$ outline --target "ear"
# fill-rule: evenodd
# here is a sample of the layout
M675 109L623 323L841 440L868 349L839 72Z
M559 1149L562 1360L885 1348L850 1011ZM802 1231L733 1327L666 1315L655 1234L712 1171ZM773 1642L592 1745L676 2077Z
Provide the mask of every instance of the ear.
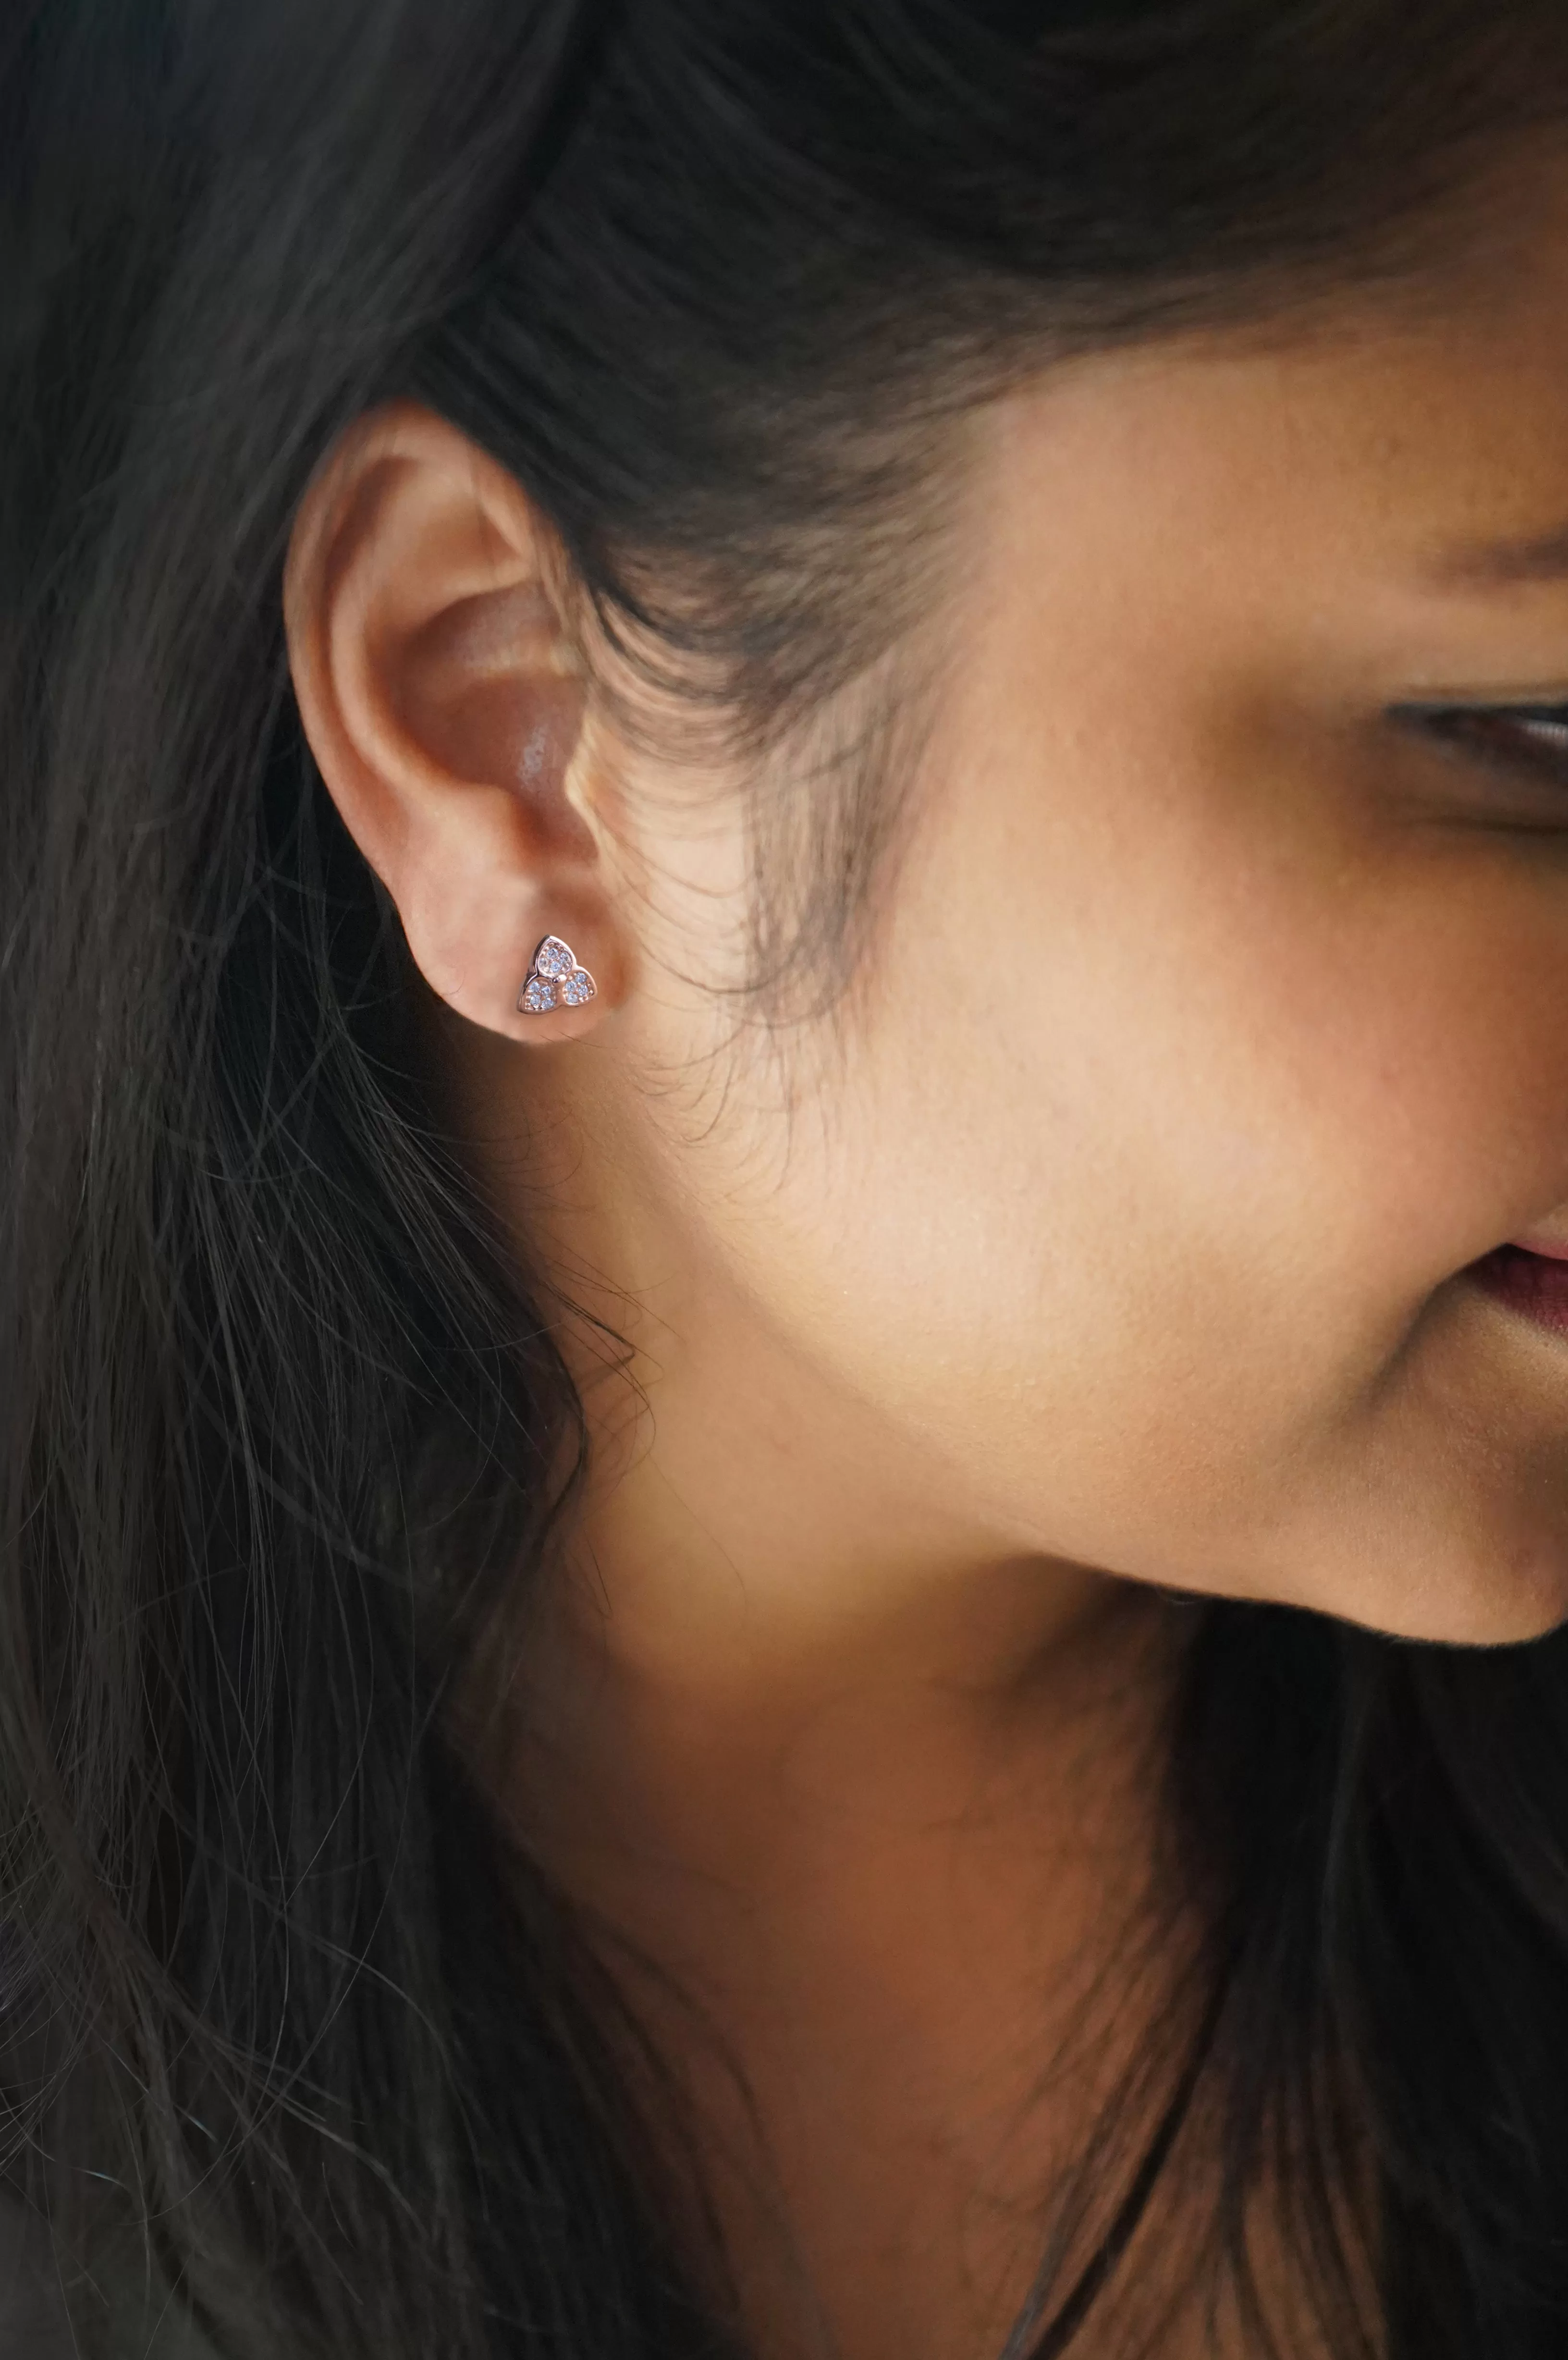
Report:
M521 1042L561 1043L593 1029L624 996L624 944L607 897L601 847L580 793L586 684L572 661L550 589L555 547L548 530L515 480L453 427L411 402L369 412L342 436L301 502L286 567L285 614L293 677L305 733L347 827L395 901L413 958L433 990L465 1019ZM546 986L526 984L547 936L567 944L595 989L562 984L559 949L543 954Z

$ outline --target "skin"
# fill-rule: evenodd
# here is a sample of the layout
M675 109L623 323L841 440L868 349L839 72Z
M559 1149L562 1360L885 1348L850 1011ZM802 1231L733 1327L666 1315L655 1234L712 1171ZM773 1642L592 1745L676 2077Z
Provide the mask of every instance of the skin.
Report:
M747 891L745 782L720 760L653 749L583 672L556 619L550 537L514 483L443 423L408 407L377 413L345 439L301 511L287 593L305 726L350 827L393 895L431 997L443 1076L482 1180L556 1295L595 1439L594 1479L514 1697L503 1778L520 1822L583 1900L682 1985L713 2027L644 1992L664 2045L691 2076L751 2334L768 2359L901 2360L998 2349L1030 2278L1049 2186L1148 1999L1130 1972L1083 2064L1026 2103L1139 1908L1151 1841L1149 1743L1183 1625L1165 1590L1281 1601L1443 1644L1525 1642L1568 1615L1568 1346L1476 1288L1467 1267L1510 1238L1568 1244L1568 781L1465 756L1394 716L1411 703L1568 705L1568 206L1560 185L1421 300L1074 362L972 421L941 611L898 660L938 688L890 880L861 971L831 1013L781 1028L739 1001ZM513 1006L535 943L563 933L600 984L588 1008L539 1020ZM1241 2350L1234 2322L1207 2333L1158 2276L1164 2355ZM1275 2297L1301 2352L1315 2351L1282 2266ZM745 2070L756 2118L735 2101L714 2043Z

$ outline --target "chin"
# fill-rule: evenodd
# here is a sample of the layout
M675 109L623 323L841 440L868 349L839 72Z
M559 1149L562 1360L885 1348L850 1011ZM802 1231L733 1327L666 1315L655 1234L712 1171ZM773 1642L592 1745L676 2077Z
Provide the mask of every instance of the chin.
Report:
M1412 1573L1406 1580L1375 1586L1382 1594L1369 1595L1369 1585L1351 1598L1316 1601L1319 1610L1385 1635L1409 1641L1462 1648L1495 1648L1521 1645L1543 1639L1568 1621L1568 1546L1558 1543L1525 1553L1502 1551L1490 1563L1464 1569L1445 1567L1438 1573Z

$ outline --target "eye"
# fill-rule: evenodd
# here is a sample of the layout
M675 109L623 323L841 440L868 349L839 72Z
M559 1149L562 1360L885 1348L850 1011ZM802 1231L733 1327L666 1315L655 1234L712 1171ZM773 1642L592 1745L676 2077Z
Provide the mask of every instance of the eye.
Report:
M1411 706L1398 708L1398 719L1495 770L1505 771L1517 781L1532 780L1568 791L1568 703L1488 707Z

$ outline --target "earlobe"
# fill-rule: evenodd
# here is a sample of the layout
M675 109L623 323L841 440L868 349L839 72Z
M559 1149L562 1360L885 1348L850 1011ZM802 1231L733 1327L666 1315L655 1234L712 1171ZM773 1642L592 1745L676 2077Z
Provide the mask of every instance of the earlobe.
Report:
M523 1042L563 1042L593 1029L623 995L625 958L595 828L583 792L585 686L550 591L553 541L517 483L452 426L413 404L396 404L356 421L310 485L296 522L285 582L286 619L296 694L311 749L349 830L396 902L412 956L431 988L464 1018ZM550 944L572 946L567 967Z

